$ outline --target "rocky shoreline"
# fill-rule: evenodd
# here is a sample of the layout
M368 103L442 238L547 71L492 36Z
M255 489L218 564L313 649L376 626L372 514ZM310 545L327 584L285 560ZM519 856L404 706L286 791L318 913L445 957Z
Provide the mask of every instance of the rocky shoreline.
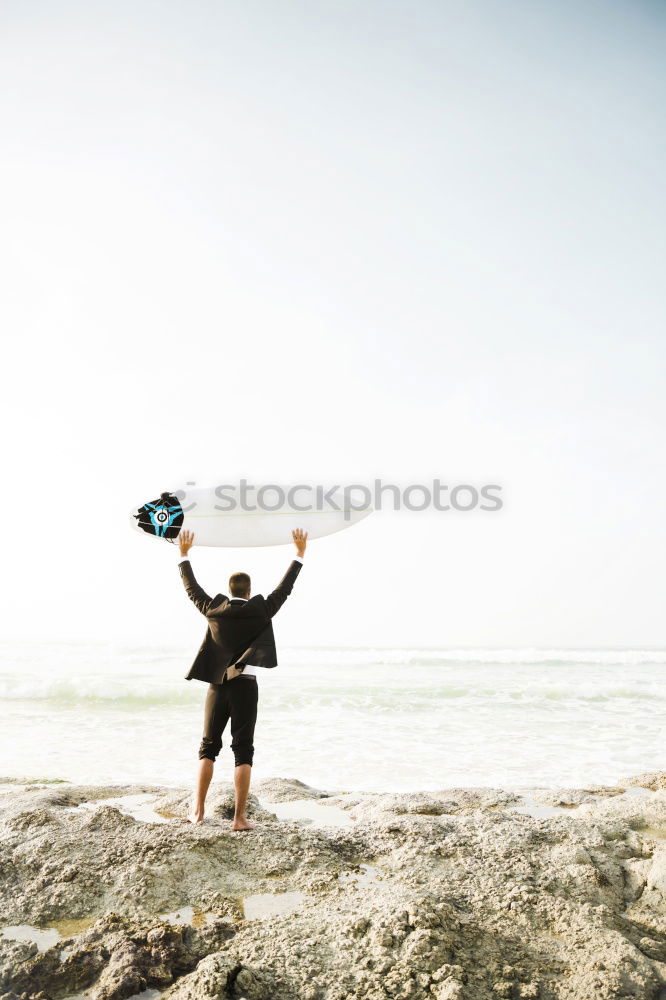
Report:
M125 1000L143 993L145 999L345 1000L349 998L431 1000L666 1000L666 771L631 778L619 786L555 790L452 789L410 794L330 794L284 778L258 784L248 812L258 823L252 833L231 833L232 787L217 785L210 796L210 819L198 828L182 822L189 800L188 791L139 786L104 788L5 781L0 788L0 994L1 1000Z

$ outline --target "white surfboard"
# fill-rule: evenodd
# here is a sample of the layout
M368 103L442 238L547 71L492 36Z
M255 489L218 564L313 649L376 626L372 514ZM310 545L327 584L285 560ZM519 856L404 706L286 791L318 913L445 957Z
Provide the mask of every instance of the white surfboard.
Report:
M321 537L346 529L372 513L370 504L364 505L358 494L346 499L342 491L311 490L310 495L305 488L283 485L240 496L238 489L220 486L199 488L186 486L162 493L157 499L146 502L133 509L130 515L132 526L142 534L175 543L182 530L195 532L195 545L211 547L258 547L292 543L291 533L296 527L307 531L310 539Z

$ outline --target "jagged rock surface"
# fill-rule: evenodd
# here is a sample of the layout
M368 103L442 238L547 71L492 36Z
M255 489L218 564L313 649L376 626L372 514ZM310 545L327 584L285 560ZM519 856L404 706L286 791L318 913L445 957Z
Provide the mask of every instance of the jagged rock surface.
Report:
M83 989L92 1000L124 1000L150 987L170 1000L297 1000L387 1000L661 1000L666 980L666 774L653 774L639 783L645 795L623 795L617 787L531 792L533 799L567 807L559 815L537 818L514 811L519 795L495 789L454 789L416 794L331 796L325 802L342 806L354 821L353 826L319 828L276 819L262 793L275 802L319 798L325 793L289 779L273 779L253 802L256 830L235 834L229 828L231 788L214 788L210 822L194 828L182 821L188 793L157 788L95 789L58 785L23 788L0 795L0 924L48 927L65 920L90 919L92 925L39 954L35 945L0 939L0 998L58 1000ZM244 919L243 899L253 893L303 893L297 910L261 919ZM149 794L162 823L139 821L103 799L120 795ZM192 926L170 922L164 915L181 907L196 907L201 919Z

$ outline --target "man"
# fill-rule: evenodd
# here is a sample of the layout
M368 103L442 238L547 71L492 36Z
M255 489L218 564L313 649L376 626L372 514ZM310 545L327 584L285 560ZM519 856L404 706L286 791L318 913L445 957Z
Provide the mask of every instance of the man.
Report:
M200 762L193 808L187 820L192 823L203 822L206 795L212 778L215 760L222 746L222 734L229 720L234 758L235 813L232 825L234 831L253 830L245 815L254 749L253 741L258 699L257 669L277 667L277 656L271 620L290 594L303 562L307 541L307 532L297 529L291 532L297 554L277 588L266 599L261 595L251 596L251 579L246 573L234 573L229 580L230 597L220 594L210 598L196 582L188 556L194 541L194 533L182 530L179 536L180 572L187 594L208 622L206 635L186 679L197 679L210 683L205 705L203 736L199 751Z

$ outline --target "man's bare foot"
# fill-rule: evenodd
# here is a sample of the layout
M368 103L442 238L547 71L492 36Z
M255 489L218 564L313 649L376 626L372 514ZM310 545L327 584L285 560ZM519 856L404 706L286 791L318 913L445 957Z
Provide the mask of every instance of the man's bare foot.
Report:
M193 810L187 817L186 822L196 825L202 823L204 818L203 812L200 813Z
M234 818L231 829L234 831L248 831L254 829L254 824L249 823L246 818L242 817L240 818Z

